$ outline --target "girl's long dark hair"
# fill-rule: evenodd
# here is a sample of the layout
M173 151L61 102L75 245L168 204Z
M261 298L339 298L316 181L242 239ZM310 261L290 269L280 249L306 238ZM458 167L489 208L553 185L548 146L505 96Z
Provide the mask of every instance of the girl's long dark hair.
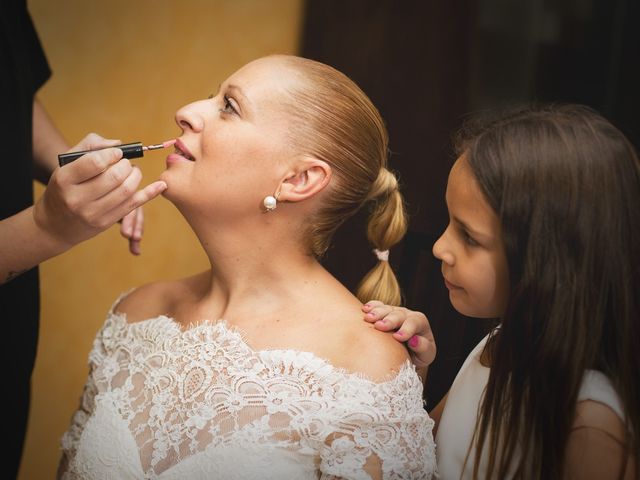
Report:
M475 431L476 453L472 463L477 477L483 449L489 451L486 478L506 478L515 472L516 478L562 478L567 443L575 414L577 397L585 369L600 370L610 379L625 408L627 432L626 452L640 465L640 386L640 165L636 151L622 133L594 111L578 104L522 108L494 120L469 122L457 138L458 153L465 153L485 196L501 220L510 278L511 296L500 326L490 338L486 346L491 368ZM626 455L620 464L626 465Z

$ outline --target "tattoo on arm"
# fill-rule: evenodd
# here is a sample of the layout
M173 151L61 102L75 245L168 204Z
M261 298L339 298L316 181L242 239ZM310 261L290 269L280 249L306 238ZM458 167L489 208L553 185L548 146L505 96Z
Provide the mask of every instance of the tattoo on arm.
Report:
M15 278L29 270L27 269L20 271L10 271L7 276L7 278L3 280L0 284L8 283L9 282Z

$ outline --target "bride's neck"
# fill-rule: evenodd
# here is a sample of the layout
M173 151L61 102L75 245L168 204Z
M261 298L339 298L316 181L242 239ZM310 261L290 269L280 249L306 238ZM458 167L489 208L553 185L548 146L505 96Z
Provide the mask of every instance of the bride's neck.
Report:
M295 239L296 235L277 235L272 232L263 232L247 230L233 232L232 228L198 236L212 266L205 289L207 300L221 306L223 310L232 310L240 306L244 309L252 305L271 305L274 309L279 304L289 304L299 297L302 283L322 277L327 273L314 257L305 251L300 241Z

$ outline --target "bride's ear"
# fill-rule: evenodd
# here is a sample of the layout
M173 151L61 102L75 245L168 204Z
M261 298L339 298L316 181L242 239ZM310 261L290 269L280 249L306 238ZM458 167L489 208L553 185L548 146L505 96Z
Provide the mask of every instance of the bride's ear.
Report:
M312 197L323 190L329 183L333 171L327 162L317 159L309 157L304 157L283 181L280 189L278 201L297 202Z

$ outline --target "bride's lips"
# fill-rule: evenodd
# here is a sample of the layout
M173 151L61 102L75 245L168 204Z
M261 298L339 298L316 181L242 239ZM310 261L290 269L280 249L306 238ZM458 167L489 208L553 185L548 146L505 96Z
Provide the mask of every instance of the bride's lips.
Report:
M175 151L167 156L167 164L189 161L187 162L194 162L195 159L189 150L180 139L176 139L174 146Z
M177 153L181 154L186 158L191 161L195 161L195 159L191 153L188 149L180 139L176 139L176 142L174 146L175 146L178 151Z

